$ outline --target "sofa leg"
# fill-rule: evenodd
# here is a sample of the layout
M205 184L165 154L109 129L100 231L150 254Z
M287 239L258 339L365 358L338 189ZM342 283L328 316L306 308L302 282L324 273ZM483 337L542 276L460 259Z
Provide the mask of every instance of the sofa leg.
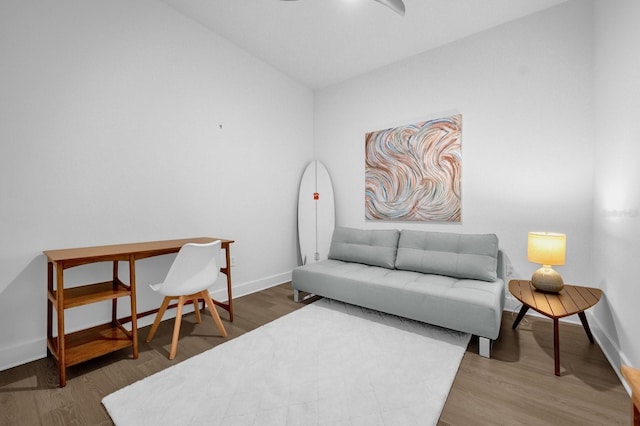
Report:
M300 303L305 301L313 297L315 297L315 294L310 293L305 295L306 296L301 296L302 291L295 289L293 289L294 293L293 296L294 302Z
M492 341L490 339L483 337L479 337L479 355L486 358L490 358L490 353L491 345Z

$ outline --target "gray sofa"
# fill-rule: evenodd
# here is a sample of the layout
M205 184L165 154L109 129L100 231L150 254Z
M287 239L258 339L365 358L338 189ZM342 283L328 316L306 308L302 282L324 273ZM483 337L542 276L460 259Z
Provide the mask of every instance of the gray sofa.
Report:
M334 230L330 250L329 259L295 268L291 274L295 301L301 301L300 292L305 292L475 335L479 336L479 353L489 358L491 342L498 337L504 305L505 288L502 271L502 259L497 236L492 234L481 235L405 230L367 230L339 227Z

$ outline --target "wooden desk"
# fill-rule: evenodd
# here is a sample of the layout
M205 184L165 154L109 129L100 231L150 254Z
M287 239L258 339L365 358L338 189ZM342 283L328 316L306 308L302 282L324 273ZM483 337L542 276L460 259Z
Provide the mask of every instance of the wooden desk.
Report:
M554 349L555 375L560 376L559 331L558 319L575 314L578 314L589 340L593 344L594 340L589 326L584 311L594 305L600 300L602 293L600 289L565 284L563 290L558 293L547 293L536 290L528 280L510 280L509 285L509 290L513 296L523 304L521 309L513 324L512 329L516 328L530 307L543 315L552 319L554 328Z
M630 388L632 392L631 399L632 397L632 426L640 426L640 370L627 366L622 366L621 371Z
M233 321L230 257L230 244L235 241L216 238L203 237L183 239L101 246L43 251L47 259L47 353L53 355L58 364L60 387L66 386L66 367L121 349L132 346L133 358L138 359L137 317L157 312L158 309L141 314L136 313L136 296L135 261L154 256L175 253L186 243L205 243L221 240L222 246L226 253L226 265L221 270L227 278L228 303L214 302L229 312L230 320ZM65 309L108 300L112 300L112 317L109 323L65 335ZM64 289L64 270L77 266L105 261L113 262L113 273L111 281L91 284ZM123 297L130 297L131 316L124 318L117 318L117 300ZM129 262L129 285L122 282L118 275L118 265L120 261ZM53 309L57 311L57 335L53 336ZM122 325L131 321L131 332ZM54 265L55 269L55 287L54 284Z

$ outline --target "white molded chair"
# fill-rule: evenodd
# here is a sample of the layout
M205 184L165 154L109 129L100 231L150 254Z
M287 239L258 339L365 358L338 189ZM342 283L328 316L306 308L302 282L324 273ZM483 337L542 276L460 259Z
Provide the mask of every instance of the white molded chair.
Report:
M210 311L216 325L223 337L227 337L227 333L218 314L210 295L209 290L215 282L220 274L219 257L221 242L217 241L204 244L186 243L179 251L165 278L164 282L149 286L155 291L165 296L154 322L145 341L150 343L171 300L178 299L178 303L170 352L169 359L175 359L183 306L186 301L193 300L197 322L201 322L198 299L204 299Z

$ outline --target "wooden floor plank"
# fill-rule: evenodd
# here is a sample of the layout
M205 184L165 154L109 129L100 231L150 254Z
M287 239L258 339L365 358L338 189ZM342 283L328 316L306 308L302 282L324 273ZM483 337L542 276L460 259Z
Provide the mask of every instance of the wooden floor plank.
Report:
M477 355L477 338L473 338L464 356L438 425L493 425L498 424L521 425L596 424L621 425L630 423L630 399L599 347L589 343L581 325L561 323L561 377L555 377L553 370L553 334L551 320L526 316L516 330L510 329L516 314L504 312L500 336L493 346L491 360ZM140 359L132 360L130 349L121 350L69 368L66 388L58 388L56 364L52 359L43 359L0 372L0 425L62 425L75 424L112 425L111 421L100 401L106 395L284 315L305 306L294 302L290 285L284 284L234 300L234 322L230 323L222 311L221 316L229 335L228 339L221 339L208 313L203 313L202 323L197 325L194 314L184 315L176 359L170 362L167 357L170 345L173 321L163 321L151 344L144 343L149 327L140 329Z

